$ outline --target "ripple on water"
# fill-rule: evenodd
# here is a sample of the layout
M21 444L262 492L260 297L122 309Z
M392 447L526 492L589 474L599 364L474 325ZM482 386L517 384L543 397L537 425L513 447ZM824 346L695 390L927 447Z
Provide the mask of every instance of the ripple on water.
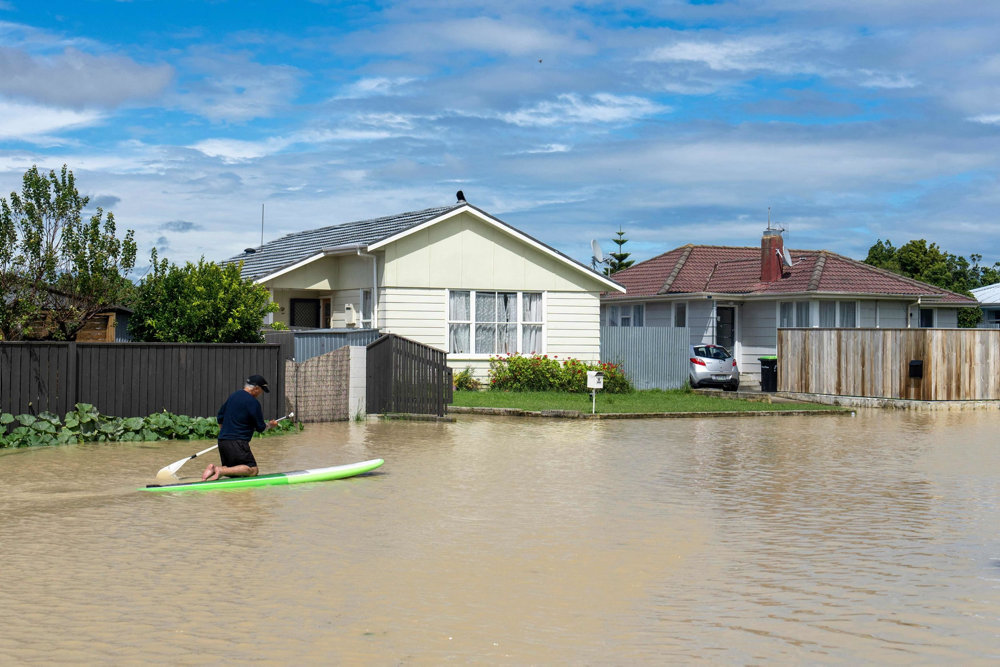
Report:
M190 443L72 447L0 455L1 608L6 612L0 658L20 662L206 662L216 660L278 662L508 662L515 663L988 661L1000 652L995 629L1000 612L1000 553L996 538L1000 452L993 446L994 416L981 413L933 415L862 411L853 417L609 421L605 422L464 417L454 424L380 422L309 425L304 432L254 443L264 470L298 469L382 457L387 463L373 475L338 482L215 493L150 495L136 492L160 467L198 449Z

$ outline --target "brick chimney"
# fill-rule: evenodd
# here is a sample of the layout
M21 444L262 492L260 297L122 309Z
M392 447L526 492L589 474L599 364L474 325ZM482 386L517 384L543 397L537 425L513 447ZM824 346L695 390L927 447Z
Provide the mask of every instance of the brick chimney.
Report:
M761 244L761 282L774 282L781 279L783 270L783 264L780 255L783 249L783 241L780 230L772 229L766 229L763 234Z

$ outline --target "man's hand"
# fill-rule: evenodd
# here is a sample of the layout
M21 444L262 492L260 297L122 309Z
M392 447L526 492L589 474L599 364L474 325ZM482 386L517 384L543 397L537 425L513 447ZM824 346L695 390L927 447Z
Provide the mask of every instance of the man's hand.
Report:
M277 426L278 425L278 421L273 419L268 422L268 427L273 428Z

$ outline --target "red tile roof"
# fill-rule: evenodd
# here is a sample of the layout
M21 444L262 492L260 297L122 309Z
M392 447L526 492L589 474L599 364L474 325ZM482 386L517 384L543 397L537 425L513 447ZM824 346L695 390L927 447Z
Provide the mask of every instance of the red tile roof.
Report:
M761 248L748 247L705 246L688 244L613 274L613 279L627 289L625 294L603 294L607 299L628 299L637 297L692 293L709 293L756 296L804 293L839 295L926 297L935 301L957 306L975 306L975 299L912 279L827 251L803 250L789 250L793 266L785 267L781 280L770 282L761 282Z

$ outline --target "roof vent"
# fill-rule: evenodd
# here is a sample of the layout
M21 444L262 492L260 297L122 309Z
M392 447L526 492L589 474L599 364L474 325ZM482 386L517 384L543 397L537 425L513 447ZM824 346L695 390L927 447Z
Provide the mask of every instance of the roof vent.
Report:
M244 252L246 253L244 254L255 254L256 252L257 251L253 248L245 248Z

